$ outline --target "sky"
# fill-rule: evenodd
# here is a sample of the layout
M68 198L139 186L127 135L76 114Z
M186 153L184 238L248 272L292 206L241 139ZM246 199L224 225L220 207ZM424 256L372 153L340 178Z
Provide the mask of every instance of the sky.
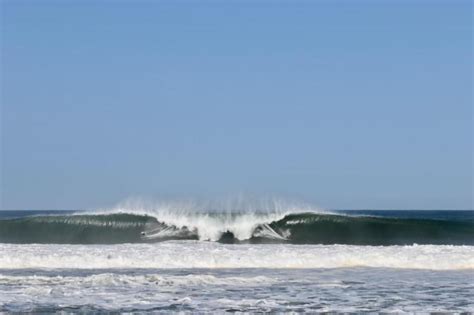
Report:
M128 197L155 200L162 198L217 198L239 194L258 196L275 196L308 202L326 209L473 209L473 26L471 1L348 1L158 1L25 1L1 0L1 187L0 209L89 209L112 206Z

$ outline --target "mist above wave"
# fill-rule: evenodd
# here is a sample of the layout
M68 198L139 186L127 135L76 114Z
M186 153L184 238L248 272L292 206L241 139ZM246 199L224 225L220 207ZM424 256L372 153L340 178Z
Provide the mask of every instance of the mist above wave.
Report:
M202 201L176 201L156 203L150 203L134 200L122 203L112 209L96 211L94 213L108 214L121 213L144 215L155 218L162 226L149 225L142 235L148 240L177 237L194 238L201 240L218 241L227 233L231 233L232 237L238 240L247 240L254 236L278 239L285 239L284 235L278 233L268 224L282 219L289 214L307 212L319 213L323 211L313 206L301 203L289 202L277 199L224 199L226 200Z

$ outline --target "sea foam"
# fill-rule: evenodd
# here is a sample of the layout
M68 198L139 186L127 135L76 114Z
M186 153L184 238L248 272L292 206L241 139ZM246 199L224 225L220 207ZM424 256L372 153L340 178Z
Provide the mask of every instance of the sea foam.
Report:
M398 246L363 246L341 245L290 245L286 244L244 245L228 245L211 242L189 241L173 241L151 244L81 245L27 244L22 245L8 244L0 244L0 268L4 269L49 268L106 269L129 268L156 268L160 269L179 268L333 268L356 267L374 267L445 270L474 269L474 246L428 245Z

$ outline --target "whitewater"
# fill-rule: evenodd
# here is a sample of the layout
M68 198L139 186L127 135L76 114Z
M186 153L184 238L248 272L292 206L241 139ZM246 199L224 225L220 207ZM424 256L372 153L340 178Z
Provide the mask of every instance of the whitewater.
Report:
M474 312L474 211L320 211L299 207L274 207L263 211L258 209L229 210L223 207L210 210L174 206L155 208L120 207L111 210L56 212L4 212L0 214L0 312L152 312L156 313L233 312L421 312Z
M393 246L311 245L263 244L230 245L211 242L189 241L170 241L153 244L83 245L30 245L0 244L0 269L58 268L63 269L71 268L84 269L156 268L166 269L175 268L294 268L310 269L315 268L372 267L441 270L474 270L474 246L428 245Z
M236 244L249 243L253 244L268 243L311 244L382 245L411 245L415 244L438 245L474 245L474 220L469 212L458 212L456 217L440 213L414 217L401 217L400 213L377 215L355 215L342 212L337 213L293 209L265 211L232 211L212 210L195 212L164 209L149 211L130 209L118 209L111 211L93 213L87 212L44 214L19 217L10 217L0 220L0 243L11 243L28 244L32 243L53 244L101 244L148 243L172 240L195 240Z

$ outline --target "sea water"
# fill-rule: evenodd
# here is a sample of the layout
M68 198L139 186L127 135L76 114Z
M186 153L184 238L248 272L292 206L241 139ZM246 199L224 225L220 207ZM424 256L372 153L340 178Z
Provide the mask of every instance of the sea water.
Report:
M7 312L146 312L365 312L474 312L474 225L474 211L389 211L328 212L287 211L222 213L218 211L178 213L128 210L121 209L108 212L0 212L0 311Z

